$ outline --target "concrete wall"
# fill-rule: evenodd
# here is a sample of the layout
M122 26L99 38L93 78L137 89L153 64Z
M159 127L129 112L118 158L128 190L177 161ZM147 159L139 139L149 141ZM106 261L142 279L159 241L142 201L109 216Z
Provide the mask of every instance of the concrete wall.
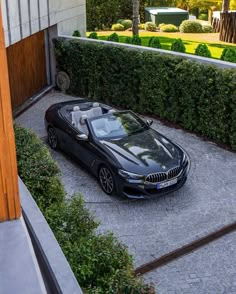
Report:
M2 5L3 20L3 24L5 35L5 42L7 47L39 31L57 24L58 26L58 33L67 35L71 35L74 30L80 30L81 34L85 36L86 28L86 13L85 0L13 0L0 0Z

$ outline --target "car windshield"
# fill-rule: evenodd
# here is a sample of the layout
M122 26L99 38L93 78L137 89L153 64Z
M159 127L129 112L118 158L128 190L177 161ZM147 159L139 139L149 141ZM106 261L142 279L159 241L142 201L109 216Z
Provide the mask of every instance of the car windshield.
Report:
M104 138L117 138L131 135L138 132L143 131L147 126L144 122L131 112L127 111L128 112L116 112L99 117L91 120L91 125L94 132L97 138L101 139Z

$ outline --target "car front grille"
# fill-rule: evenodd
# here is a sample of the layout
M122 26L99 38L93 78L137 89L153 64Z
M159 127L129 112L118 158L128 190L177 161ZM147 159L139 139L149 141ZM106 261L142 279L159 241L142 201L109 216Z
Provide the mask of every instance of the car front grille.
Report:
M145 181L151 183L163 182L163 181L177 177L181 172L182 170L183 169L179 166L171 169L166 172L161 172L150 174L146 177Z

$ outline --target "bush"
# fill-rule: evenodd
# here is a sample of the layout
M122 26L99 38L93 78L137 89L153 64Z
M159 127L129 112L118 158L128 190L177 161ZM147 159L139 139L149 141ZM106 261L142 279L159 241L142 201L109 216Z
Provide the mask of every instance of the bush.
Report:
M145 24L144 23L140 23L139 25L138 23L138 29L140 30L144 30Z
M212 33L213 31L213 27L210 25L202 25L202 29L204 33Z
M228 144L236 151L236 74L235 70L224 69L205 64L194 62L188 59L151 52L135 50L102 44L92 44L84 43L79 40L68 41L59 39L55 44L58 68L70 73L71 83L69 92L81 96L88 97L128 109L156 116L178 124L188 130L194 131L211 139Z
M186 50L185 45L183 43L182 39L177 39L172 43L171 47L171 51L182 52L183 54Z
M79 37L81 37L80 31L79 30L75 30L72 36Z
M131 28L133 23L132 20L126 19L122 20L121 20L120 24L123 25L125 30Z
M146 22L144 26L144 29L147 31L156 31L157 29L157 25L155 23L151 22Z
M109 41L115 42L119 42L119 38L118 34L114 33L110 35L109 35L107 39Z
M151 293L151 287L145 284L139 279L135 278L132 258L128 253L127 248L121 243L110 232L104 235L95 233L99 224L94 217L87 209L81 196L76 194L70 201L65 201L65 193L62 185L58 177L58 167L52 159L47 149L36 135L30 131L15 125L15 132L18 167L19 174L42 210L47 221L55 235L80 285L83 289L85 293L141 293L146 294Z
M136 45L140 45L141 47L142 43L142 39L137 35L132 36L134 37L126 37L125 39L125 43L130 44Z
M202 13L200 15L199 13L198 19L201 20L207 21L208 19L208 14Z
M225 48L222 53L221 58L221 60L232 62L236 63L236 48Z
M185 33L202 33L203 31L201 23L200 23L197 21L187 20L185 20L181 23L180 28L180 32Z
M36 201L41 210L43 211L49 206L53 203L59 203L64 200L65 192L59 178L59 169L55 162L52 159L50 154L48 150L32 131L23 128L15 125L14 128L15 132L16 144L17 159L18 165L18 172L20 176L30 191L33 197Z
M112 31L123 31L124 30L124 26L122 24L116 23L118 24L113 24L111 28Z
M177 32L178 30L178 29L175 25L169 24L165 25L163 25L160 27L160 31L163 32Z
M201 56L205 57L209 57L209 58L211 57L211 53L206 44L199 44L196 48L195 50L195 54Z
M149 42L148 46L150 47L157 48L161 49L161 45L160 41L158 37L152 37L149 39Z
M163 26L168 25L164 23L160 23L158 26L160 28Z
M94 39L98 39L98 37L97 32L91 32L88 37L89 38Z

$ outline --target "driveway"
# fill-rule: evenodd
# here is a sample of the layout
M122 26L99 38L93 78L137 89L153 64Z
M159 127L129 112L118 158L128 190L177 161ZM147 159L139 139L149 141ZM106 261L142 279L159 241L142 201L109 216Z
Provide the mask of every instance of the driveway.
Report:
M155 120L152 127L182 146L189 154L192 164L187 182L179 191L154 199L143 201L134 201L124 200L118 197L111 197L103 193L95 178L80 166L72 161L61 152L51 151L53 157L58 163L61 169L61 176L69 197L76 192L83 194L87 206L101 222L100 232L111 231L127 246L134 257L135 266L139 266L208 234L236 220L236 154L220 148L213 143L204 141L194 135L179 129L170 128ZM38 134L40 138L45 139L46 133L44 129L44 112L51 104L73 98L59 93L50 93L15 120L20 124L32 129ZM169 281L168 288L161 283L162 273L169 265L147 275L147 279L154 282L157 287L159 293L186 293L182 291L186 288L187 293L195 293L183 283L183 290L181 284L175 285ZM229 274L230 288L234 287L236 294L236 285L233 284L236 279L236 270ZM232 248L236 248L236 235L231 233L228 243L233 244ZM182 269L190 279L189 274L196 275L193 268L189 272L186 266ZM205 283L202 291L196 293L211 293L204 291L210 289L209 283ZM217 259L221 246L213 252L213 260ZM233 263L229 257L222 257L224 262L227 258L227 265ZM222 282L217 276L216 282L221 286ZM222 254L227 251L227 245L223 245L224 250ZM227 267L222 278L227 277ZM178 270L174 267L177 274L181 271L181 266ZM236 249L233 250L235 263ZM217 270L209 266L210 271ZM224 293L218 290L212 293ZM230 277L234 274L234 281ZM186 285L190 284L189 280Z

